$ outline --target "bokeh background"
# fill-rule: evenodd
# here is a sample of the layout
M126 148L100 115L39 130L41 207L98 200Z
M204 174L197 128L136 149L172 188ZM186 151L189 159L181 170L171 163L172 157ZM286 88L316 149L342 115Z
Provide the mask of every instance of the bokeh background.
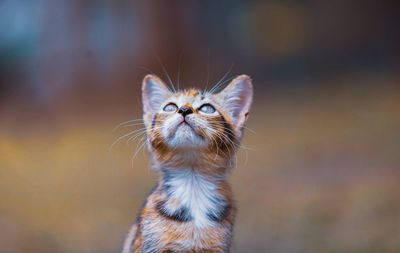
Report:
M160 61L164 64L174 83L179 79L181 87L206 87L216 83L231 69L225 78L244 73L252 76L255 87L255 101L244 142L245 148L238 155L238 164L231 177L239 209L235 230L234 252L308 253L312 252L353 253L400 252L400 4L396 1L348 1L344 0L274 1L255 0L249 1L136 1L120 0L116 1L2 0L0 7L0 251L6 253L101 253L120 252L125 235L141 204L156 180L156 174L149 169L147 152L141 151L132 159L139 142L123 138L108 151L114 141L140 126L123 126L113 130L118 124L141 116L140 86L143 76L153 72L165 79Z

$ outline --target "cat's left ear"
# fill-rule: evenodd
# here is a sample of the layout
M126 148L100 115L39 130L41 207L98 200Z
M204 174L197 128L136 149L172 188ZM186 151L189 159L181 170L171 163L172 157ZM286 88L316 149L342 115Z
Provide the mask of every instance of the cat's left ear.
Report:
M230 84L223 90L217 94L225 110L231 117L234 125L239 129L243 127L246 122L252 102L253 98L253 87L252 82L250 77L246 75L240 75L230 82Z
M166 85L161 79L154 75L148 75L144 77L142 85L142 95L143 109L145 114L152 114L158 111L167 98L172 94Z

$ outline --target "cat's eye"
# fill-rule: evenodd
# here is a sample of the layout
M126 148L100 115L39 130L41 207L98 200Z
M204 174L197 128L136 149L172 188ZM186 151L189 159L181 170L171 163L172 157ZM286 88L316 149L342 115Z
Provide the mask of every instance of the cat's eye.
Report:
M216 110L213 106L209 104L204 104L206 105L201 106L199 110L204 113L207 114L212 114L216 112Z
M178 109L177 105L173 103L170 103L166 105L163 109L163 111L168 112L174 112Z

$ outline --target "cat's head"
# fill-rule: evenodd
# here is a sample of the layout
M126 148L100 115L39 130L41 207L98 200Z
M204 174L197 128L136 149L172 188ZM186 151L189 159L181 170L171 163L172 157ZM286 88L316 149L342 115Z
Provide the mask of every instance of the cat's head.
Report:
M241 139L244 126L248 117L249 110L252 102L253 92L253 87L250 78L245 75L241 75L232 80L229 85L219 93L204 92L199 90L194 89L172 92L161 79L153 75L148 75L143 79L142 94L144 117L144 122L147 129L147 134L150 150L162 152L171 152L200 151L208 150L212 152L218 152L227 154L236 149Z

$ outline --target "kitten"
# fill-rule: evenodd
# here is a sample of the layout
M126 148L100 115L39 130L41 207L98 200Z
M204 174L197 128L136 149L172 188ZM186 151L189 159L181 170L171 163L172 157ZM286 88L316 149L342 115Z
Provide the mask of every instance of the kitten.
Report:
M241 75L234 79L227 87L217 94L210 92L193 89L174 92L170 91L161 79L153 75L148 75L143 79L142 94L145 126L147 130L147 146L152 158L152 166L159 174L159 182L147 199L135 223L132 227L125 241L123 253L191 252L229 252L232 239L232 232L235 213L235 207L230 186L227 182L227 174L233 166L236 152L241 140L244 126L247 119L253 96L253 90L251 79L245 75Z

